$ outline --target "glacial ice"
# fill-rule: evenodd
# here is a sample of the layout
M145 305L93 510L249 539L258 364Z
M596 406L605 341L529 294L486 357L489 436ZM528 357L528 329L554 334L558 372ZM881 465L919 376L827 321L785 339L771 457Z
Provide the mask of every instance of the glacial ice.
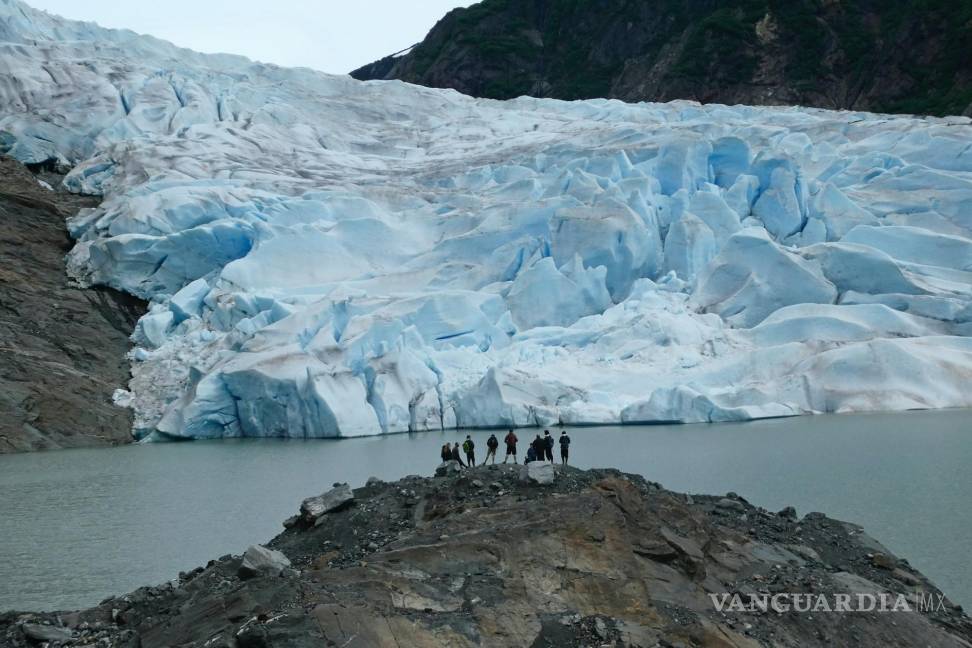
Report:
M56 18L14 0L0 0L0 151L26 162L69 166L68 189L103 196L103 204L68 221L77 242L68 259L70 272L84 283L109 285L152 301L133 334L132 381L115 401L134 409L140 437L346 436L455 427L673 421L723 421L824 412L972 406L972 124L968 118L921 118L793 108L520 99L500 103L396 82L369 82L184 50L150 37Z

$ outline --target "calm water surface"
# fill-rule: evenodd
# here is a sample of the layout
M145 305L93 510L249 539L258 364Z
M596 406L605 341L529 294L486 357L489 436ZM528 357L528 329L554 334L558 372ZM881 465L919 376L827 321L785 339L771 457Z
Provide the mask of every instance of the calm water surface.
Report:
M241 553L249 544L266 541L281 531L281 521L296 511L302 498L321 492L337 480L359 486L371 475L390 480L409 474L432 474L443 441L462 439L464 432L399 435L360 439L300 441L252 440L139 445L107 450L74 450L0 457L0 609L75 609L147 584L158 584L224 553ZM804 417L737 424L665 426L571 428L573 464L583 467L614 467L641 474L677 491L717 494L735 490L755 504L774 510L793 504L801 515L814 510L857 523L936 582L954 600L972 609L972 417L967 410L897 414ZM482 457L488 432L472 432ZM523 429L521 442L536 432Z

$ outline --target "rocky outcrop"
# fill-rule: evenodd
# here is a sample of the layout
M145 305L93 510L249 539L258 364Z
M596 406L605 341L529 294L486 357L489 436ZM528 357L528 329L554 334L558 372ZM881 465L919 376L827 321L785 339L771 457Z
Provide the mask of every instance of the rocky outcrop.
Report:
M432 478L408 477L395 483L373 483L354 492L354 501L314 522L297 520L267 547L282 554L263 575L238 571L246 558L226 556L160 587L143 588L79 613L0 615L0 645L27 647L44 625L71 633L71 645L255 647L476 646L737 646L905 646L968 647L972 638L972 622L920 574L853 525L818 515L775 514L753 506L737 495L692 497L667 491L639 477L606 470L581 471L557 466L553 483L542 485L520 481L520 466L495 465ZM791 593L830 597L846 594L913 596L917 591L940 603L928 611L830 613L718 610L712 596Z
M427 86L453 88L470 95L501 99L527 95L567 99L610 97L628 101L690 99L708 103L764 105L805 105L826 108L942 115L972 113L972 1L905 3L901 2L792 0L668 0L650 3L639 0L593 0L585 3L562 0L487 0L452 11L436 24L424 40L404 54L393 55L350 73L357 79L399 79Z
M526 464L521 469L520 477L521 481L544 485L548 485L553 483L555 479L555 471L553 465L542 461L535 461Z
M261 576L277 576L292 566L289 560L283 553L258 545L253 545L244 553L238 575L243 579Z
M130 370L125 355L130 347L128 337L144 307L141 301L109 289L82 289L72 284L65 272L64 256L72 244L65 228L65 219L81 208L97 205L97 199L75 196L59 189L60 176L39 168L37 174L10 159L0 158L0 453L45 449L119 444L131 440L131 419L128 411L112 405L113 390L126 386Z
M305 522L316 523L324 515L341 509L349 505L354 499L354 495L348 484L335 484L332 489L318 496L307 499L303 501L300 509L301 517Z

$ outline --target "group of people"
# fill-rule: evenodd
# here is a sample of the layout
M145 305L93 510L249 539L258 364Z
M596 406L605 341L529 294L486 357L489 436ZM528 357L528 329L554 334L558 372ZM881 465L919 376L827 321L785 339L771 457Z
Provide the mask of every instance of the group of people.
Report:
M468 434L461 447L462 452L465 456L464 462L460 450L460 445L457 441L451 445L447 442L441 449L441 458L443 462L455 461L464 467L472 467L476 466L475 449L475 443ZM553 452L555 441L549 430L544 430L543 437L538 433L533 441L529 444L524 463L547 460L553 463L554 459ZM505 464L511 456L517 464L517 445L519 440L511 428L504 439L506 449ZM491 434L486 443L487 451L483 466L489 461L495 464L499 442L495 434ZM559 437L560 453L562 464L567 465L571 440L564 429Z

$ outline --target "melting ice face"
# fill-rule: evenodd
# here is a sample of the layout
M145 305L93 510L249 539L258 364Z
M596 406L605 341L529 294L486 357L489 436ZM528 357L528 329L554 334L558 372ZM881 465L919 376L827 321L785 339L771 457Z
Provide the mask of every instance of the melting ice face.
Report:
M804 109L534 100L490 101L393 82L368 82L190 52L153 39L47 16L13 0L0 0L0 147L27 163L54 160L75 167L64 182L70 189L104 195L104 204L69 221L78 241L68 263L77 278L126 290L153 302L134 333L133 380L118 401L135 408L137 433L183 437L357 435L448 427L652 421L722 421L826 411L972 406L972 308L972 126L966 118L926 119Z

